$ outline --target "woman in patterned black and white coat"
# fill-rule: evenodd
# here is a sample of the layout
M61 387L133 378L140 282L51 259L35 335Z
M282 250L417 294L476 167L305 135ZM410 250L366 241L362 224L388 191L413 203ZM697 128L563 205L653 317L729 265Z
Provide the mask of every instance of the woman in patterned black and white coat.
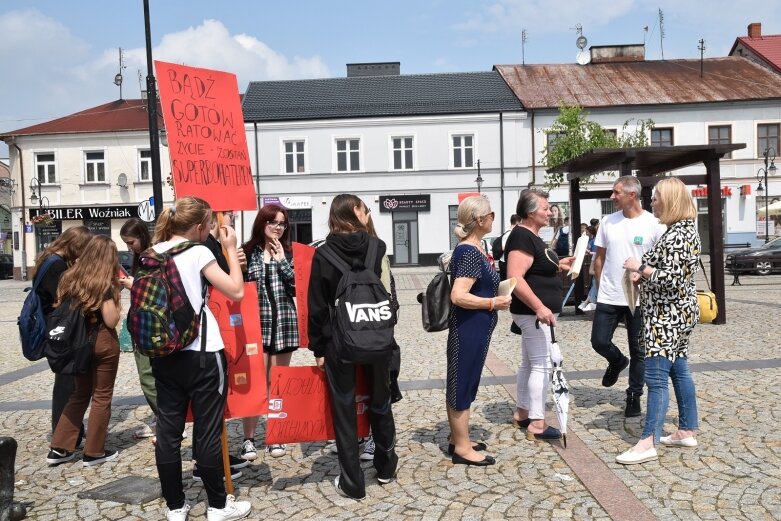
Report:
M698 269L701 244L695 225L696 207L684 184L678 178L668 178L658 182L652 202L654 213L668 228L651 250L644 254L642 261L631 257L625 261L624 268L635 272L632 279L640 285L640 306L643 322L641 342L646 352L645 378L648 389L648 401L645 425L641 438L633 448L616 457L617 462L623 464L636 464L657 459L656 442L669 446L694 447L698 444L694 435L698 425L695 389L688 362L689 337L699 317L694 276ZM661 437L669 401L668 378L672 380L679 411L679 429L670 436Z

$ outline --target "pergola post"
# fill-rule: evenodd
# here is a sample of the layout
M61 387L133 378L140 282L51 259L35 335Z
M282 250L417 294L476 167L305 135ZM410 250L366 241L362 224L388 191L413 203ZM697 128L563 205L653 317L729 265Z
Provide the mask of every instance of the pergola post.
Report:
M712 290L716 297L718 312L713 324L726 324L726 311L724 273L724 244L723 240L722 207L720 180L720 163L718 157L712 157L705 160L706 174L708 193L707 197L709 218L710 264L710 281Z

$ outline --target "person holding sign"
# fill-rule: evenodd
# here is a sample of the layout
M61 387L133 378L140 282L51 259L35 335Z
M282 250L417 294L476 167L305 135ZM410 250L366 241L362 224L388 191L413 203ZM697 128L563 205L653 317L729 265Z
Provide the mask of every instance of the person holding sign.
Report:
M573 257L561 259L539 236L539 230L548 223L553 213L546 192L534 189L523 190L518 202L516 212L521 218L520 225L513 229L506 245L508 264L507 268L508 276L517 278L517 284L512 297L511 311L514 323L522 330L522 359L517 376L517 403L512 422L515 427L527 430L527 439L531 441L549 441L561 438L561 431L545 423L545 404L551 371L550 349L551 341L551 326L555 326L557 317L561 311L562 284L557 272L571 269Z
M200 352L202 348L200 335L188 346L167 356L152 359L152 368L156 383L158 403L157 443L155 449L155 457L163 495L168 508L167 519L186 520L190 507L185 501L182 483L181 439L189 403L194 417L193 444L197 446L198 467L208 498L207 518L212 519L240 519L248 515L251 507L249 501L236 501L232 495L226 495L222 462L221 434L227 393L227 363L217 321L208 306L204 308L206 322L205 356ZM218 265L211 251L200 243L174 256L174 260L188 298L194 310L202 309L202 277L229 298L238 301L244 297L244 285L237 253L235 232L230 226L220 228L220 241L227 254L230 271L227 275ZM209 234L213 217L209 204L200 198L189 196L178 199L173 207L165 208L158 217L153 248L159 252L164 252L185 241L204 242Z
M299 340L295 300L295 279L289 233L289 222L286 210L279 205L269 204L261 208L254 221L250 239L242 246L247 255L247 264L244 281L257 281L257 286L267 387L267 396L271 380L271 366L289 366L293 354L299 346ZM254 438L258 417L250 417L243 420L244 439L239 457L249 461L256 459L257 453L254 443ZM274 444L266 447L266 451L273 457L285 456L286 448L285 444Z
M469 435L470 408L476 397L482 371L488 351L491 337L498 319L498 310L509 309L511 299L509 295L501 296L497 294L500 282L499 275L489 261L481 243L482 238L492 230L495 215L486 196L469 196L460 203L457 214L458 220L453 233L461 240L454 250L450 263L451 277L451 296L452 305L449 317L449 331L447 343L447 378L446 401L447 415L451 433L451 444L448 449L454 464L486 466L495 464L495 459L488 455L481 455L478 451L487 449L484 443L473 444Z
M340 270L327 259L321 248L316 251L313 258L308 296L309 319L308 324L310 349L317 359L317 366L326 371L329 389L336 442L341 473L334 481L338 494L353 499L362 499L366 496L363 471L360 466L355 403L356 365L340 359L334 346L333 329L337 326L331 322L331 309L336 297L337 286L342 278ZM330 208L329 221L330 232L325 243L348 264L365 259L371 242L378 243L375 266L366 266L364 270L372 270L379 277L382 272L382 260L386 250L385 242L369 236L367 228L370 211L361 199L351 194L342 194L335 197ZM398 458L395 451L395 425L391 407L388 363L362 365L371 397L370 406L370 424L375 447L373 463L377 473L377 480L382 484L390 483L396 473Z

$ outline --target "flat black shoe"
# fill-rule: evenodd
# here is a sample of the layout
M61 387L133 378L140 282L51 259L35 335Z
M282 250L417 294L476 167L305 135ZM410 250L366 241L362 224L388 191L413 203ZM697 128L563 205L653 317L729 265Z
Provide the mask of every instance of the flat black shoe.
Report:
M523 429L527 429L531 421L531 419L527 418L523 420L517 420L513 417L512 424L514 428Z
M483 451L487 449L487 445L481 442L478 442L472 446L473 450L478 451ZM454 444L449 444L448 446L447 453L448 455L453 456L455 453L455 448Z
M628 357L621 355L623 357L618 362L609 364L603 376L602 382L602 386L607 387L612 387L617 381L621 372L629 365L630 361Z
M459 464L477 466L487 466L494 465L496 462L494 458L486 454L483 460L477 461L469 460L461 456L456 453L452 454L452 464Z
M542 433L533 433L527 430L527 439L531 441L549 441L561 439L562 435L560 431L552 426L548 426Z

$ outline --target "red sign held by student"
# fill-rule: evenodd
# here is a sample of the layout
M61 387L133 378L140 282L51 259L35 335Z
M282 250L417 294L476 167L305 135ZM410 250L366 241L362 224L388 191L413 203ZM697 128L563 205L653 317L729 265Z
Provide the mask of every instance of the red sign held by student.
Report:
M177 197L196 196L206 200L215 211L258 209L247 145L236 75L225 72L155 61L162 112L168 137L172 179Z
M280 444L330 440L335 438L328 387L325 372L314 366L304 366L292 367L272 366L270 398L265 444ZM361 369L356 369L355 403L357 419L357 437L369 436L369 411L370 397L368 393L368 386Z
M315 252L315 248L299 243L293 242L292 245L295 281L297 316L299 337L299 345L303 348L309 347L308 330L308 289L310 280L312 261Z

